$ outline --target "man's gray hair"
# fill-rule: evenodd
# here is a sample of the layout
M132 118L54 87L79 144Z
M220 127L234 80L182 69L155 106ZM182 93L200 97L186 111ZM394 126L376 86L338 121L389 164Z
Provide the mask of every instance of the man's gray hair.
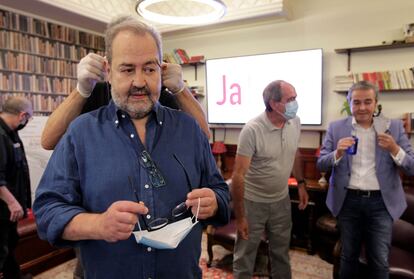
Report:
M113 41L117 34L121 31L128 30L133 32L139 35L145 35L146 33L152 36L157 46L158 50L159 62L162 63L162 47L161 36L159 32L153 27L141 21L137 18L132 16L121 16L114 19L108 23L107 28L105 32L105 42L106 56L110 64L112 61L112 45Z
M30 116L33 112L32 111L32 106L31 102L27 99L23 97L17 96L13 97L11 97L7 99L4 103L2 107L2 112L12 114L18 114L21 112L26 112L30 114Z
M270 100L273 100L277 102L280 102L282 98L282 93L281 86L282 80L275 80L277 81L273 81L266 86L263 92L263 99L266 109L266 111L271 112L272 110L271 106L270 105Z
M377 86L376 86L370 82L366 81L361 81L354 83L349 89L347 95L347 99L348 103L351 103L352 95L353 91L358 90L373 90L375 93L375 100L378 101L379 93Z

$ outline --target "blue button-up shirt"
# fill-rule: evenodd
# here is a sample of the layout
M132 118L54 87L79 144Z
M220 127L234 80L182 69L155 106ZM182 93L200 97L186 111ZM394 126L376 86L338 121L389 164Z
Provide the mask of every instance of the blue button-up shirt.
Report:
M210 222L218 225L227 223L229 219L229 194L227 186L217 169L208 140L195 121L185 113L169 109L157 104L154 109L146 125L146 148L165 179L166 185L157 187L153 186L146 170L140 160L140 140L136 130L128 114L120 110L112 102L107 106L79 117L72 123L54 151L38 187L33 208L35 213L40 237L47 240L54 245L63 245L80 246L82 262L84 266L86 278L202 278L198 263L201 251L202 224L197 224L175 250L159 250L136 243L133 236L126 240L111 243L101 240L68 241L61 238L66 225L76 215L83 212L102 213L114 202L122 200L138 201L131 186L135 187L139 198L149 209L148 215L140 217L141 227L145 227L142 217L150 221L155 218L171 216L171 210L180 203L186 200L186 194L194 188L209 187L215 192L218 204L218 214L202 223Z

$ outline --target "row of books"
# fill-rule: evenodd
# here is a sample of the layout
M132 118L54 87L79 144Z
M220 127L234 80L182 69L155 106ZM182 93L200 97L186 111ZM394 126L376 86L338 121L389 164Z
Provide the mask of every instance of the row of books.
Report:
M21 33L9 32L4 30L0 30L0 48L11 50L28 52L41 55L65 59L78 61L88 53L92 50L84 47L79 47L74 45L53 41L37 37L29 36ZM105 51L97 51L97 53L103 56Z
M165 53L164 56L164 61L168 62L169 63L182 64L195 63L204 62L204 56L202 55L192 56L190 57L184 49L174 49L172 53Z
M75 63L64 60L55 60L43 57L35 56L29 54L21 53L16 53L8 51L0 52L0 71L4 69L8 71L15 71L35 73L41 75L53 75L58 76L71 77L76 78L77 72L77 64Z
M335 79L335 91L346 91L351 87L353 83L364 80L368 81L376 85L379 90L389 90L410 89L414 89L414 67L409 69L395 70L386 71L378 72L374 72L352 73L348 75L336 76Z
M70 92L76 87L77 79L67 79L26 74L15 73L11 73L5 74L0 71L0 90L20 91L18 90L36 92L68 94Z
M73 44L85 45L94 48L101 49L105 49L104 37L73 29L68 27L53 23L50 23L45 21L3 10L0 10L0 28L4 28L18 31L19 32L24 32L57 40Z
M0 96L0 105L1 105L9 98L13 96L20 96L24 97L28 99L32 102L34 113L37 115L47 115L57 108L57 106L66 98L63 96L46 96L38 95L27 93L1 93Z

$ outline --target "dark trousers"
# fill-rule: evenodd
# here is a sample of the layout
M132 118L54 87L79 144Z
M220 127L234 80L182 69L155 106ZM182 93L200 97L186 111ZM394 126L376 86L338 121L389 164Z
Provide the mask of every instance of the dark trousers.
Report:
M385 206L381 195L367 196L354 195L348 192L338 218L342 244L342 248L340 264L340 279L354 278L358 278L358 274L359 258L361 250L361 245L365 243L366 254L368 265L368 273L370 278L380 279L389 278L389 270L388 259L391 243L392 227L393 221Z
M14 279L21 278L20 267L15 258L14 250L17 246L19 238L17 231L17 222L11 222L8 220L0 220L0 271L3 272L3 279Z

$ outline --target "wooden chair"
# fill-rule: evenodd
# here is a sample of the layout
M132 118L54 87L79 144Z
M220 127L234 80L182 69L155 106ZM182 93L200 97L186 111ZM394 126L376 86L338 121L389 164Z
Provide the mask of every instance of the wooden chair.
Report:
M40 239L37 234L37 227L33 216L29 213L29 217L18 222L18 233L20 238L17 246L15 252L16 259L19 264L23 274L29 273L35 275L76 257L72 248L59 248L53 247L46 241Z

